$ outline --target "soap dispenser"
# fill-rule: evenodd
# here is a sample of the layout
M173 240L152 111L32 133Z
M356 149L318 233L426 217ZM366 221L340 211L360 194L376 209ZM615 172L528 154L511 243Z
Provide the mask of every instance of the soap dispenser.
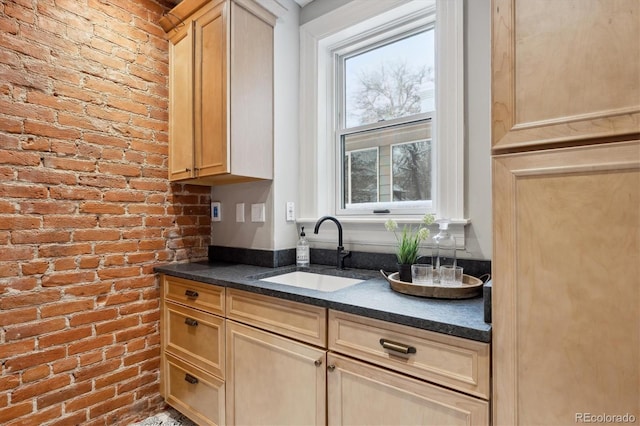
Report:
M309 251L309 245L304 232L304 226L301 229L300 237L297 244L296 249L296 267L309 267L310 262Z
M436 222L439 224L439 233L433 237L432 254L432 264L434 268L433 281L435 283L440 283L440 267L444 265L456 266L456 245L455 238L448 232L449 220L445 219L442 219Z

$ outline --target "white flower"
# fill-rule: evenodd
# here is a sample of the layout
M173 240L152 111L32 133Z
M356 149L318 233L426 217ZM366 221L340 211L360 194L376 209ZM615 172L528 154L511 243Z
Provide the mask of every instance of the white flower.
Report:
M425 214L422 221L425 225L430 225L434 223L435 222L435 218L433 214Z
M430 233L428 228L422 227L424 228L420 228L417 235L419 240L425 240L429 238Z
M397 229L398 225L396 221L392 219L388 219L385 223L385 227L387 230L388 231L394 231Z

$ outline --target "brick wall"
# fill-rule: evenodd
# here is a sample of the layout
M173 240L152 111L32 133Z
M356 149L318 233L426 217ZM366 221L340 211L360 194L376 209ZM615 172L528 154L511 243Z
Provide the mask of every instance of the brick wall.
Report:
M167 41L156 23L166 7L152 0L0 0L0 425L123 425L146 416L162 407L159 389L158 281L152 270L154 264L204 258L210 237L209 188L168 184L167 178Z

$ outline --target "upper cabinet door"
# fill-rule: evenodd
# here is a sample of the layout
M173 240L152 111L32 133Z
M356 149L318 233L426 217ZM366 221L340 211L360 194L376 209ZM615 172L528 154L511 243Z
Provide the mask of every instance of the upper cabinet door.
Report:
M492 103L492 145L494 152L525 149L585 139L612 138L640 133L640 2L636 0L526 0L493 0Z
M194 171L193 140L194 142L193 121L193 27L190 21L171 36L169 46L169 137L170 141L168 157L169 161L169 180L173 181L193 177Z

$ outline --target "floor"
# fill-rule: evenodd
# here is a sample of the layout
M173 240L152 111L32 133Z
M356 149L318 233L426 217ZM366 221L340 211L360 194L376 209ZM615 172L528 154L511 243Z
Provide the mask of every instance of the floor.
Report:
M159 413L153 416L136 423L131 424L130 426L198 426L191 421L185 416L173 409L170 408L165 411Z

